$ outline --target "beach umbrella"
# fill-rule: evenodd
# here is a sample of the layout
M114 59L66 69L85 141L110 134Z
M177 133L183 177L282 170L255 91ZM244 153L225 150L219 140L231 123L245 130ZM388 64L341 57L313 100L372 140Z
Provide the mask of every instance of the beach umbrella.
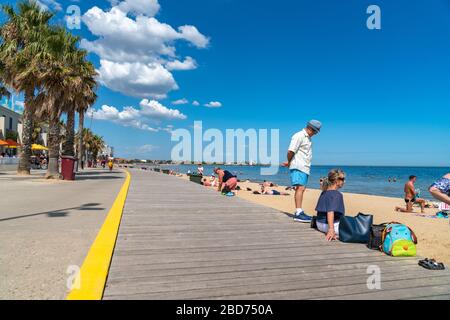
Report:
M39 144L32 144L32 150L41 150L41 151L43 150L48 151L48 148Z
M15 141L11 139L7 139L6 141L8 146L6 147L8 148L15 149L13 148L18 148L20 145Z
M9 144L5 141L0 139L0 146L6 146Z

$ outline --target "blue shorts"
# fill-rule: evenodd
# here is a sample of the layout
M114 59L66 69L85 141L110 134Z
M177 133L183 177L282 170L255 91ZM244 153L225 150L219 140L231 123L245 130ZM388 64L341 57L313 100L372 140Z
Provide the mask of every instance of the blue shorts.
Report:
M290 171L291 185L294 186L306 186L308 182L309 177L310 176L302 171L295 169L291 169Z

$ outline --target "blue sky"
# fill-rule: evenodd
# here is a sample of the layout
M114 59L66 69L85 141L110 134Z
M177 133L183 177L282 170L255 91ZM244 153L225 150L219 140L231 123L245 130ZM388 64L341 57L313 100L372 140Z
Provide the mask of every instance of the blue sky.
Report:
M73 32L85 39L83 46L91 51L89 57L100 71L103 85L99 88L92 128L116 149L116 156L159 159L169 159L172 145L168 131L177 128L192 128L194 120L202 120L204 128L268 128L280 129L280 157L284 159L291 135L302 128L307 120L314 118L323 121L323 131L314 140L314 164L450 166L450 1L440 0L424 1L375 1L353 0L339 1L189 0L64 1L40 0L57 11L61 22L68 5L79 5L83 16L81 30ZM381 30L368 30L366 8L373 3L381 7ZM122 11L124 16L112 15L111 7ZM189 100L188 104L172 104L181 99ZM136 30L148 30L137 35ZM217 107L204 106L210 102ZM157 35L157 41L149 35ZM137 86L136 79L143 80ZM198 100L199 106L191 105Z

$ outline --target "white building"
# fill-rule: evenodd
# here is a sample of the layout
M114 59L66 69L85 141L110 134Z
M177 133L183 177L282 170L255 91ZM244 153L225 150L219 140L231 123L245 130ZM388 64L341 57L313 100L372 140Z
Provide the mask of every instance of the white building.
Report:
M0 106L0 139L6 139L8 131L9 132L11 132L17 135L20 130L21 132L21 121L22 115L18 113L13 110L8 108L5 106Z
M114 148L111 146L105 145L101 152L100 156L107 158L114 158Z

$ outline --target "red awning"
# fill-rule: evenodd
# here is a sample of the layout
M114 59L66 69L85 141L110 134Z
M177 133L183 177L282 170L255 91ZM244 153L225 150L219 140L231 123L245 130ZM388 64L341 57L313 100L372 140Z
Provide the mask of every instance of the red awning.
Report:
M7 139L6 141L8 145L8 147L16 148L20 146L20 144L19 144L15 141L11 139Z
M7 146L8 144L9 143L5 141L0 139L0 146Z

